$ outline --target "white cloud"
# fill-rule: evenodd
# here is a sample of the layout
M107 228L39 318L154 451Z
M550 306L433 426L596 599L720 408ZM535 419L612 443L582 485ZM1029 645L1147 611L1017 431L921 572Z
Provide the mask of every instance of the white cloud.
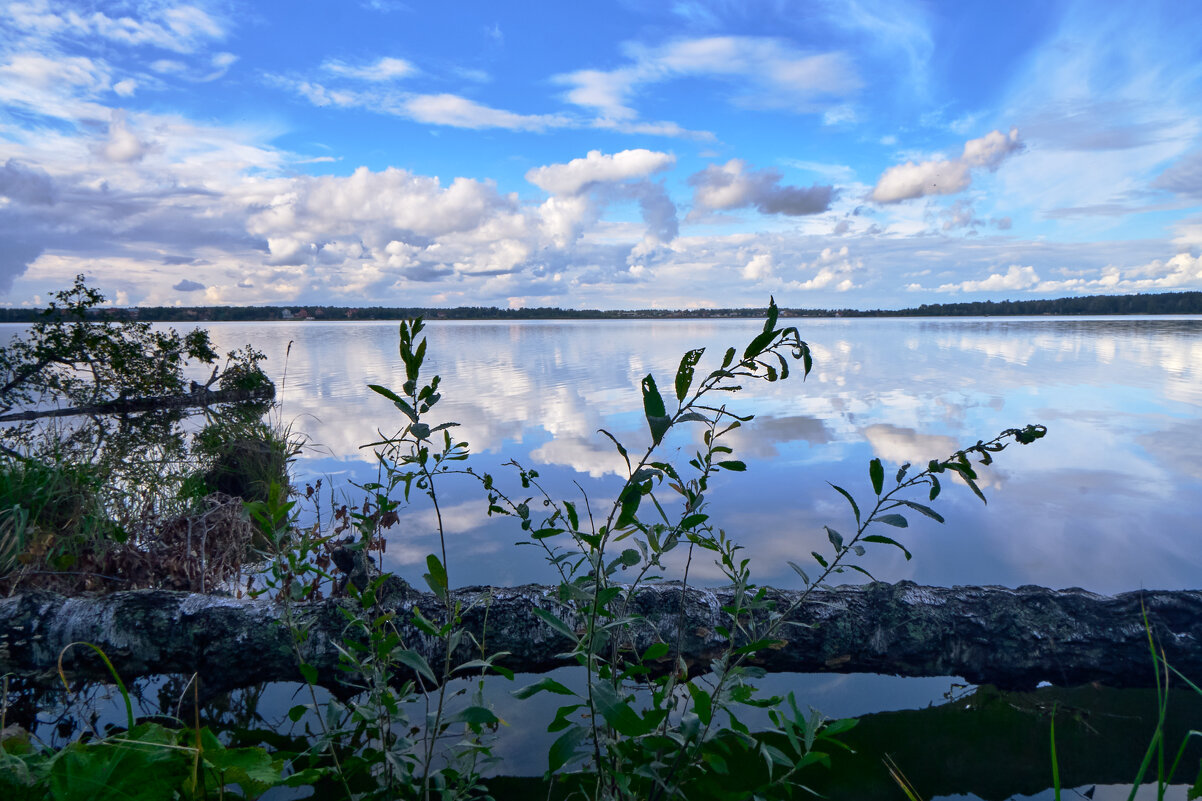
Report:
M484 105L452 93L420 94L396 91L385 86L366 88L330 87L318 82L281 75L266 75L265 79L268 83L292 91L319 107L332 106L347 108L361 108L372 112L405 118L424 123L476 130L494 128L521 131L537 131L574 126L580 123L561 115L521 114Z
M982 138L967 141L960 158L925 161L918 163L912 161L889 168L881 175L870 197L876 202L886 204L925 196L955 194L966 190L972 184L970 170L974 168L996 170L1006 157L1023 148L1017 129L1012 128L1008 135L994 130Z
M567 163L555 164L534 168L526 172L526 180L553 195L575 195L596 183L640 179L672 167L677 159L672 154L642 149L632 149L608 155L596 150L591 151L583 158L574 159Z
M142 4L135 15L113 17L102 11L71 8L64 2L51 3L46 0L11 3L6 10L24 30L39 33L45 36L97 37L128 46L149 46L181 53L193 53L208 41L221 40L227 35L222 21L203 9L190 5L165 6L158 4Z
M353 66L337 60L326 61L322 66L326 71L345 77L374 82L389 81L408 76L416 72L416 68L408 61L392 57L382 57L373 63L361 66Z
M671 168L677 159L672 154L635 148L610 155L591 150L585 157L562 163L533 168L526 173L526 180L552 195L539 209L543 231L560 247L575 240L586 226L599 220L603 208L613 201L632 200L638 203L646 227L642 240L631 249L630 259L642 259L673 240L678 232L677 209L662 186L646 180L650 175ZM641 275L645 267L631 264L635 275Z
M148 150L148 146L138 138L136 134L129 127L126 113L122 110L113 110L109 127L107 141L98 149L109 161L121 163L129 163L141 160Z
M753 206L766 215L776 213L795 216L819 213L828 210L833 194L833 186L814 185L809 188L779 186L782 175L774 169L752 170L741 159L733 159L722 165L711 165L689 177L689 182L694 188L694 214Z
M672 41L658 46L631 44L626 48L632 62L612 70L585 69L555 76L554 82L569 87L563 98L573 104L593 110L606 120L631 122L639 115L631 103L642 86L675 79L693 77L726 79L738 78L739 90L731 99L735 104L748 107L781 109L801 113L822 112L835 99L848 96L860 88L861 82L849 58L838 52L804 52L782 39L748 36L716 36Z
M995 273L982 280L969 280L958 283L948 283L939 286L936 291L941 292L980 292L1031 289L1041 280L1032 266L1011 265L1005 274Z
M761 253L753 256L747 264L743 267L742 274L743 278L750 281L762 281L774 278L774 267L771 254L767 253Z
M472 129L493 128L537 131L552 127L560 127L567 122L561 117L550 115L526 115L489 107L457 95L444 93L411 96L403 102L403 107L415 121Z

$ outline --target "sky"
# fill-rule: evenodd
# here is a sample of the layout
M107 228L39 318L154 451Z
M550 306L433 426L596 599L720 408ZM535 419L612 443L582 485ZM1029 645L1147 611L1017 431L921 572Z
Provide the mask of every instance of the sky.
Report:
M810 308L899 308L931 303L1202 289L1202 5L1191 2L918 2L914 0L697 0L595 3L355 0L125 0L0 0L0 305L37 306L82 273L116 305L554 306L576 308L685 308L780 305Z

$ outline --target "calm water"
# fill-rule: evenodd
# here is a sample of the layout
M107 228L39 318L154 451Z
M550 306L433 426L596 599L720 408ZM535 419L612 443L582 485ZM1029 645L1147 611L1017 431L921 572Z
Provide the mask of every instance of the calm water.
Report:
M1032 446L1012 446L981 474L988 507L961 486L948 486L937 503L947 525L918 517L902 534L914 560L886 547L870 551L863 564L881 580L911 579L923 583L1076 586L1102 592L1199 586L1202 557L1202 318L948 318L796 321L814 353L815 368L806 382L759 383L729 400L735 409L757 415L731 442L748 473L723 473L711 494L713 518L746 547L759 582L790 587L799 581L784 563L826 546L823 524L845 531L854 528L846 505L826 483L831 480L862 498L870 494L866 463L875 456L890 464L923 463L1011 427L1042 422L1050 434ZM620 484L620 459L597 430L605 427L634 449L648 441L638 384L648 371L669 387L682 352L701 345L715 361L729 345L743 346L760 324L732 321L434 322L428 326L429 367L443 376L442 419L460 422L477 469L504 474L501 464L511 458L540 470L553 491L572 499L584 488L596 509L612 498ZM251 342L269 354L269 369L282 387L282 417L311 441L298 469L303 478L328 477L326 485L369 480L375 475L371 450L358 447L397 427L399 412L364 386L374 382L398 388L403 381L394 323L306 323L213 324L212 337L224 348ZM444 508L453 550L452 579L456 584L547 582L551 575L533 549L512 547L520 535L509 521L488 520L478 486L455 479L444 485ZM435 548L432 514L416 498L388 548L389 567L417 580L424 555ZM688 433L667 443L686 462L692 446ZM691 575L718 581L716 567L694 564Z
M730 399L734 410L757 415L730 443L750 470L720 476L711 494L713 519L746 546L758 582L793 587L799 582L784 561L808 562L809 550L827 548L823 524L848 532L853 527L847 506L825 482L841 484L863 499L870 495L867 462L875 456L895 466L907 460L919 464L1013 427L1042 422L1050 434L1032 446L1012 446L982 473L988 507L961 486L948 485L936 505L948 520L945 526L915 515L900 536L915 556L909 563L894 549L871 549L863 564L881 580L910 579L925 583L1078 586L1101 592L1202 586L1202 318L964 318L913 320L796 320L815 355L814 373L774 385L758 383ZM578 498L577 481L599 509L621 486L621 461L597 429L605 427L633 448L648 441L638 382L649 371L668 388L683 351L705 345L710 369L727 346L742 347L760 326L753 321L607 321L526 323L431 322L428 367L443 376L442 418L463 424L457 433L471 444L475 469L506 476L502 463L512 458L540 470L549 488L562 497ZM299 478L345 489L376 476L371 450L359 447L398 427L400 412L365 387L371 382L399 388L403 380L395 323L214 323L209 330L221 350L252 343L269 355L268 368L281 390L281 419L310 440L296 468ZM475 482L452 479L441 489L450 543L452 581L457 584L547 582L553 576L534 549L514 547L521 534L508 520L489 520ZM789 691L833 717L938 704L955 679L783 674L767 677L766 690ZM508 773L538 774L552 736L542 733L554 705L511 701L505 685L492 695L516 734L497 743ZM419 584L426 554L437 549L432 515L418 497L390 538L386 566ZM692 434L668 440L668 454L689 458ZM694 562L690 575L716 583L717 569ZM1099 788L1095 798L1127 797L1124 788ZM279 714L293 702L280 686ZM568 670L559 671L560 681L575 683Z

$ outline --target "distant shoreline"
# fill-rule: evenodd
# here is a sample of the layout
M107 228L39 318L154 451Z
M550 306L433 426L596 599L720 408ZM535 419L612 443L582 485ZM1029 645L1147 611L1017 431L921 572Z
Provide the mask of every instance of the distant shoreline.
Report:
M731 318L759 318L765 314L765 307L666 310L654 309L622 310L582 310L547 307L509 309L494 307L361 307L295 306L113 307L93 310L90 317L99 320L138 320L150 322L198 322L308 320L343 321L394 320L421 317L431 320L710 319ZM800 318L1016 316L1165 315L1202 314L1202 291L1168 293L1071 297L1049 300L1015 300L930 304L895 310L781 308L781 317ZM0 322L35 322L46 318L39 309L0 309Z

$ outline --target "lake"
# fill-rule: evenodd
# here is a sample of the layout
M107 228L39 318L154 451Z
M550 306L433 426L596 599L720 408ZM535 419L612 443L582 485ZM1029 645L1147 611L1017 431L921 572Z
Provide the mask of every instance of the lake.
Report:
M863 499L872 493L866 464L874 456L895 467L908 460L919 465L1012 427L1041 423L1049 435L1031 446L1011 446L980 474L988 506L957 481L935 503L946 525L913 514L908 530L891 529L914 554L909 562L896 548L874 547L861 563L877 578L941 585L974 584L1077 586L1100 592L1198 587L1202 560L1202 318L1037 318L811 319L793 320L814 352L814 372L774 384L758 382L726 400L733 410L756 418L728 439L749 470L719 475L710 492L712 519L745 547L759 583L796 587L800 581L785 561L809 562L809 552L828 547L823 526L854 531L848 506L826 482L830 481ZM539 470L552 494L580 501L582 487L595 510L610 502L621 484L622 461L598 429L607 429L634 450L649 442L638 383L650 371L667 394L683 351L707 347L700 369L714 369L727 346L743 347L760 325L748 320L570 322L429 322L427 368L443 377L439 420L460 422L455 436L470 443L475 470L492 472L516 494L520 488L501 465L511 459ZM296 467L299 478L341 488L376 477L372 450L359 447L397 429L401 412L365 387L369 382L399 388L404 379L394 323L216 323L209 327L220 350L251 343L268 354L267 367L280 389L281 419L309 441ZM439 488L453 558L452 583L505 585L551 581L551 572L534 549L513 547L521 534L510 519L488 519L478 483L454 476ZM436 549L433 515L418 496L390 537L385 566L419 582L426 554ZM699 430L667 439L666 455L687 462ZM716 567L694 564L689 573L703 582L720 580Z
M1037 318L792 319L814 351L814 372L776 384L756 383L725 400L735 412L756 417L728 439L747 472L719 474L709 494L711 519L744 545L759 584L799 587L788 560L809 564L809 551L829 549L824 524L848 533L855 528L847 505L827 482L841 485L863 500L872 494L867 463L875 456L894 468L907 460L919 465L1012 427L1046 424L1048 436L1029 446L1012 445L980 474L988 505L951 480L935 504L946 525L913 514L908 529L888 529L914 553L911 561L889 546L872 547L861 564L881 580L925 583L1072 586L1108 593L1147 588L1197 588L1202 568L1202 318ZM640 451L649 438L638 385L650 371L667 396L683 351L707 347L699 371L715 368L727 346L743 347L761 326L749 320L569 322L429 322L427 368L443 378L439 419L459 422L456 438L470 442L473 466L516 495L520 484L503 464L511 459L538 470L552 494L604 508L622 484L622 462L600 428ZM220 351L251 343L269 356L266 367L278 385L279 419L307 441L294 469L299 484L316 480L352 502L378 473L369 443L395 431L403 420L391 403L365 388L370 382L399 389L404 379L395 323L276 322L207 324ZM490 519L477 482L453 475L440 484L452 583L508 585L555 580L537 549L515 547L522 534L511 519ZM765 688L796 695L833 717L922 708L966 691L954 679L784 674L767 677ZM507 695L513 685L489 679L497 709L512 726L496 745L508 773L538 774L553 736L543 732L557 699L516 702ZM384 566L420 586L426 553L438 551L433 514L417 493L390 535ZM294 688L275 684L260 701L260 712L283 720ZM665 441L665 455L685 463L700 434L686 429ZM722 581L717 568L695 559L689 577L706 584ZM943 795L939 798L1006 798L1014 790ZM1127 797L1125 788L1098 787L1095 799ZM1046 723L1034 718L1040 754L1046 753ZM555 674L564 683L578 684L565 668ZM328 515L331 498L323 492L321 514Z

